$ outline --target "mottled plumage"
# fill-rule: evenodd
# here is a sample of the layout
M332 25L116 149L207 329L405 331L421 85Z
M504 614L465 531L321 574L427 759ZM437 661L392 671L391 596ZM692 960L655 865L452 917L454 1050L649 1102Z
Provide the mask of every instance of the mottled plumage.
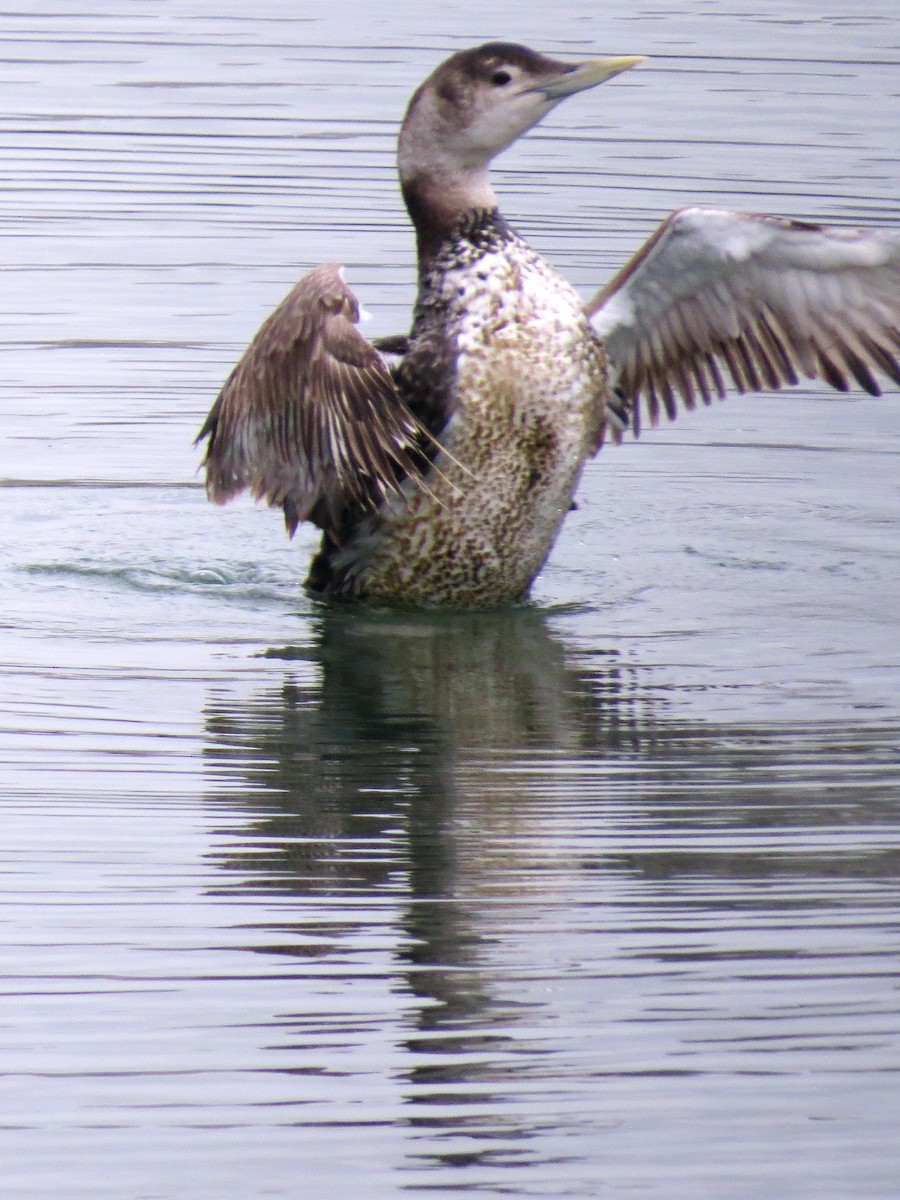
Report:
M441 427L441 446L427 493L413 483L375 516L365 519L340 548L327 545L318 558L336 590L394 602L490 606L519 600L543 564L571 503L584 460L596 449L603 413L596 400L605 388L606 358L599 340L593 337L576 293L504 224L492 211L452 238L424 272L409 348L397 374L398 389L418 416Z
M852 380L877 395L879 371L900 385L900 238L887 233L835 230L762 216L692 208L675 213L585 309L569 286L504 223L489 181L489 162L564 99L634 66L642 59L621 57L568 65L509 43L492 43L448 58L415 92L401 128L397 156L402 190L417 235L419 291L410 335L368 343L356 328L359 307L335 266L318 267L302 280L263 326L224 387L199 436L210 438L206 458L208 495L220 503L244 489L282 509L290 532L306 518L324 531L307 583L316 592L411 604L487 607L521 600L545 561L572 500L585 460L611 435L640 430L642 408L652 421L725 394L727 377L738 391L780 388L806 374L846 391ZM381 352L402 355L391 370Z

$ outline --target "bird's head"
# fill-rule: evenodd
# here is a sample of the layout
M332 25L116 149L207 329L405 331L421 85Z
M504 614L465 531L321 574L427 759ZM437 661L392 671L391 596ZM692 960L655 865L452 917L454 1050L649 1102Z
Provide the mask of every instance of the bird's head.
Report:
M491 160L546 116L562 99L594 86L644 61L641 57L609 57L568 64L512 43L494 42L457 53L441 64L413 94L399 135L398 162L403 192L415 220L419 204L458 209L493 206L495 200L487 177Z

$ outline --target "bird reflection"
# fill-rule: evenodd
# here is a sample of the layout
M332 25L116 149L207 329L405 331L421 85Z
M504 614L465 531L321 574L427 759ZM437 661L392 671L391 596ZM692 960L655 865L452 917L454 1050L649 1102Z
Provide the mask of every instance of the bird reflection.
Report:
M284 662L275 686L246 701L220 695L207 705L208 760L216 777L241 777L243 797L257 810L269 850L231 865L257 868L265 863L274 887L305 891L339 876L370 887L392 879L401 855L413 897L451 895L457 882L456 831L460 793L498 796L497 761L519 764L535 753L586 754L632 752L651 739L652 694L633 665L624 665L615 652L577 655L552 632L543 613L530 609L474 614L381 613L354 609L327 611L317 620L310 643L270 649L266 657ZM362 835L368 840L387 838L386 854L362 859L331 856L335 838ZM496 801L484 815L492 821L508 819L510 806ZM293 837L302 831L303 845L278 845L278 834ZM514 779L506 790L514 798L520 787Z
M233 891L274 892L281 898L272 943L253 946L265 955L321 956L323 963L297 965L297 977L310 976L312 1011L278 1015L279 1049L300 1057L317 1052L315 1071L328 1072L328 1040L344 1018L323 1009L314 982L337 968L350 990L377 971L391 993L387 1011L351 1010L362 1055L373 1032L391 1039L391 1080L403 1097L409 1170L542 1163L561 1096L583 1096L588 1075L616 1070L611 1045L655 1044L657 1069L668 1073L701 1056L693 1026L680 1041L684 1013L724 962L749 960L760 978L781 985L783 949L765 941L772 919L792 930L801 904L804 924L786 953L801 955L821 913L823 945L829 946L837 903L842 925L857 903L860 929L871 917L873 887L896 889L898 857L881 832L895 822L896 724L697 725L670 711L650 669L602 652L580 652L553 630L553 619L533 610L461 615L333 609L316 618L309 641L268 651L272 682L246 698L225 690L207 702L206 762L212 802L247 819L235 848L217 860ZM609 987L628 998L628 1019L599 1021L595 1004ZM373 1070L367 1059L352 1086L364 1087ZM798 977L798 1004L805 1005L806 974ZM659 1010L675 996L664 1030Z
M498 846L540 820L528 811L527 769L533 758L635 754L652 741L652 699L636 670L611 653L578 654L553 632L545 615L531 609L475 614L405 614L333 609L319 617L310 643L272 649L278 683L244 701L220 694L207 708L207 757L210 777L223 781L221 803L232 803L238 780L242 807L254 817L239 849L220 862L245 888L320 897L403 897L395 960L398 988L417 1000L402 1040L409 1057L410 1123L451 1135L481 1123L490 1087L505 1088L513 1075L542 1068L507 1032L522 1021L521 1004L491 988L484 935L475 919L480 904L490 903ZM504 1130L517 1144L525 1129Z

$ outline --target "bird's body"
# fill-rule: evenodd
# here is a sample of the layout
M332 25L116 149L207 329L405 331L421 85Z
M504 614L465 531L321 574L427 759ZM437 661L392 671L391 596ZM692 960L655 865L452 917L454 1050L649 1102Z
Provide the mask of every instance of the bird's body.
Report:
M387 339L402 355L393 368L357 330L358 306L335 265L312 270L265 323L223 389L199 436L208 437L207 486L211 499L223 501L245 489L283 509L289 531L308 518L324 531L307 583L311 591L397 604L485 607L521 601L543 565L571 505L584 463L610 433L616 441L629 425L638 433L642 403L651 420L726 394L726 375L737 391L782 387L805 374L846 390L849 378L877 394L879 370L900 384L900 238L854 231L831 231L773 218L696 209L675 213L589 306L506 225L487 176L490 160L565 98L633 66L641 59L600 59L573 67L506 43L493 43L449 58L415 93L401 129L398 159L404 197L417 232L419 291L409 338Z
M606 358L571 287L504 225L495 212L483 212L462 223L429 262L424 274L408 350L395 374L399 392L416 415L439 414L441 448L426 479L427 491L414 480L375 513L365 514L339 548L330 551L327 538L313 573L318 591L366 595L379 601L474 606L499 605L521 599L544 563L571 503L584 461L596 449L601 413L595 400L606 385Z

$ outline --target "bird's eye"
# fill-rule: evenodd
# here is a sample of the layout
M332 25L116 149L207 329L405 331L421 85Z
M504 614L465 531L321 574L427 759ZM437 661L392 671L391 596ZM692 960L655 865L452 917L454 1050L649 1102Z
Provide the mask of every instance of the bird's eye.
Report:
M492 73L490 79L492 84L499 87L504 86L511 82L512 78L511 74L507 70L499 69Z

